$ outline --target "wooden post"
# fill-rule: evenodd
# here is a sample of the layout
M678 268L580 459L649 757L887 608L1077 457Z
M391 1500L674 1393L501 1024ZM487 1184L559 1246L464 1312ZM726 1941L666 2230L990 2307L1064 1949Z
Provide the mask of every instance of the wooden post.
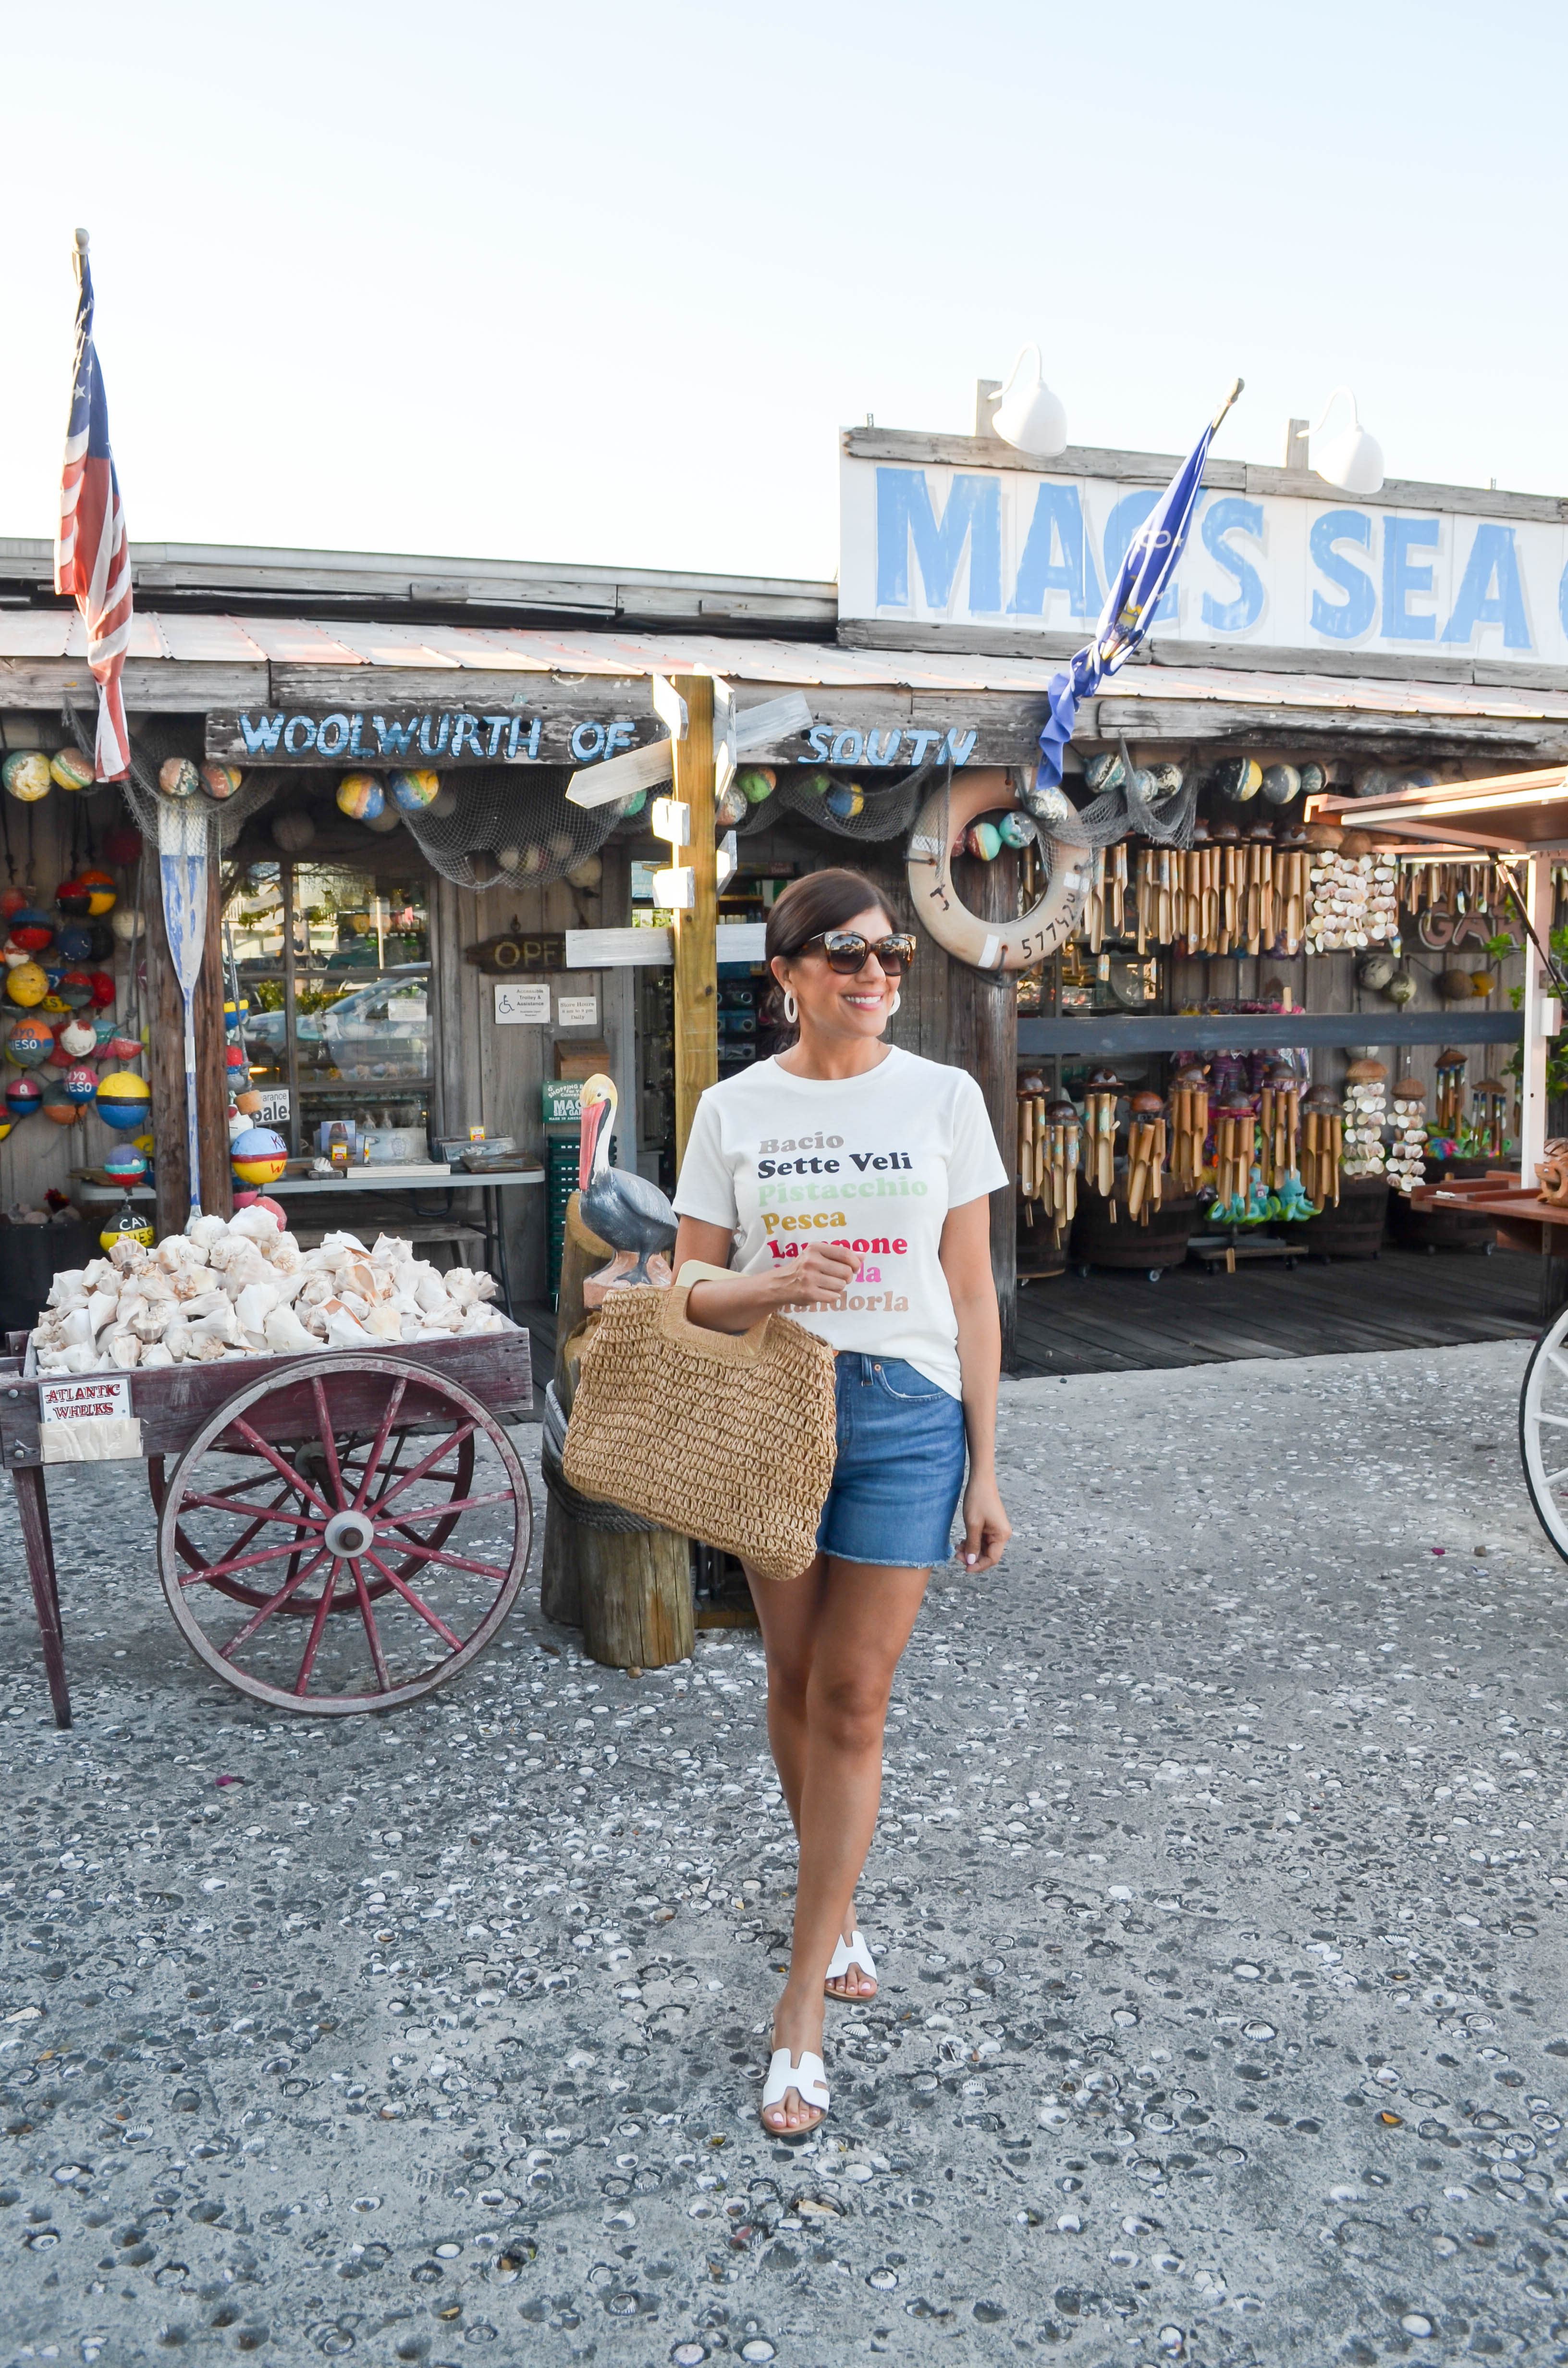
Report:
M708 676L676 677L674 687L687 703L687 737L674 744L674 795L690 809L690 845L684 854L694 874L695 902L692 911L676 915L674 937L674 1011L676 1167L683 1157L699 1095L718 1078L718 1008L716 966L717 888L713 730L713 683Z
M694 1605L687 1539L666 1529L642 1532L597 1531L574 1520L549 1497L540 1584L541 1611L550 1620L583 1628L585 1650L606 1666L652 1668L687 1658L694 1648ZM613 1257L613 1250L583 1222L575 1192L567 1206L557 1316L555 1388L569 1415L573 1399L567 1351L584 1321L583 1287L585 1278Z
M981 1085L1009 1185L991 1195L990 1222L992 1262L1002 1330L1004 1372L1014 1365L1017 1294L1017 1000L1015 976L981 973L955 962L950 968L951 1043L949 1059L970 1071ZM983 919L1012 919L1017 906L1017 853L1006 850L988 864L968 857L955 864L955 882L965 904Z
M186 1114L183 998L167 942L156 869L144 937L150 1031L148 1064L156 1183L155 1225L158 1237L183 1232L190 1212ZM206 1213L232 1214L233 1192L228 1147L220 870L215 859L209 871L209 898L202 966L195 994L195 1017L201 1201Z
M1543 1023L1547 1016L1544 1008L1553 993L1551 979L1543 973L1540 957L1527 937L1524 948L1524 1034L1520 1095L1520 1182L1528 1188L1535 1185L1537 1164L1543 1158L1547 1132L1547 1066L1548 1041ZM1542 946L1549 945L1553 909L1552 855L1540 854L1529 857L1525 885L1526 905L1531 928Z

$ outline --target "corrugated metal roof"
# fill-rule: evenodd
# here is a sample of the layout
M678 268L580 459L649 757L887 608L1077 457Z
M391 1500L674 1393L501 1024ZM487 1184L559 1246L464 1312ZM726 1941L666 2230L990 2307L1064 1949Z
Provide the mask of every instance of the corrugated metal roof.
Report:
M845 689L888 687L926 693L993 692L1040 699L1060 665L1054 658L846 648L824 643L740 638L701 632L420 626L358 620L169 615L143 609L136 615L130 657L182 666L283 666L295 676L312 668L460 672L483 671L624 679L662 672L710 670L742 682ZM1568 720L1568 694L1500 685L1464 685L1240 669L1130 666L1103 685L1101 697L1129 702L1354 712L1373 715L1531 722ZM80 620L69 611L0 610L0 662L25 662L34 681L40 660L82 661L85 643ZM138 684L142 704L157 703L144 670Z

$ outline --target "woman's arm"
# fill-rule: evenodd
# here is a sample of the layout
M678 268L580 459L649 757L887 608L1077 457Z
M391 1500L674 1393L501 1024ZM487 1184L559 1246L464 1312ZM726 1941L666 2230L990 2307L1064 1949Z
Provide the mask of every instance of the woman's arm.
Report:
M854 1279L859 1262L851 1251L813 1244L808 1244L798 1257L758 1273L734 1273L722 1281L705 1279L693 1286L687 1303L690 1321L714 1330L740 1334L768 1314L841 1298ZM734 1239L727 1228L689 1217L681 1218L671 1261L676 1281L686 1260L727 1267Z
M994 1469L994 1425L1001 1361L1001 1329L990 1254L989 1201L983 1196L949 1211L943 1226L938 1253L957 1320L960 1381L970 1464L963 1502L965 1532L961 1553L966 1566L975 1573L994 1567L1011 1534L998 1491Z

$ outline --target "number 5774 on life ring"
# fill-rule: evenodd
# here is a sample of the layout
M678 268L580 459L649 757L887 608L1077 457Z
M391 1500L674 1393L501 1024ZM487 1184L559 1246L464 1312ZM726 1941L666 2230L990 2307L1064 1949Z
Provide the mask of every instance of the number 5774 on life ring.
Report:
M1062 946L1078 922L1087 893L1090 868L1086 850L1051 841L1042 827L1040 837L1048 860L1049 879L1043 894L1029 912L1012 921L981 919L961 904L951 877L952 856L971 824L983 814L1020 805L1013 769L980 768L958 777L926 801L906 849L907 883L915 913L931 938L953 957L974 968L994 973L1019 971L1046 960Z

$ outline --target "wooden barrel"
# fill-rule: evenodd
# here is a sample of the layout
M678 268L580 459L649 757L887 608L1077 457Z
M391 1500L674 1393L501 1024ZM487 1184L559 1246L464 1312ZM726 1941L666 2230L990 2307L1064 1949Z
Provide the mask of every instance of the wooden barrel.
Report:
M1125 1205L1118 1202L1116 1223L1110 1223L1110 1203L1097 1194L1081 1190L1071 1235L1071 1257L1074 1264L1151 1272L1183 1264L1197 1219L1197 1199L1166 1197L1159 1208L1151 1211L1146 1225L1131 1220Z
M1326 1205L1318 1216L1293 1229L1303 1252L1317 1258L1369 1258L1378 1256L1384 1238L1391 1189L1386 1177L1341 1178L1339 1206Z

